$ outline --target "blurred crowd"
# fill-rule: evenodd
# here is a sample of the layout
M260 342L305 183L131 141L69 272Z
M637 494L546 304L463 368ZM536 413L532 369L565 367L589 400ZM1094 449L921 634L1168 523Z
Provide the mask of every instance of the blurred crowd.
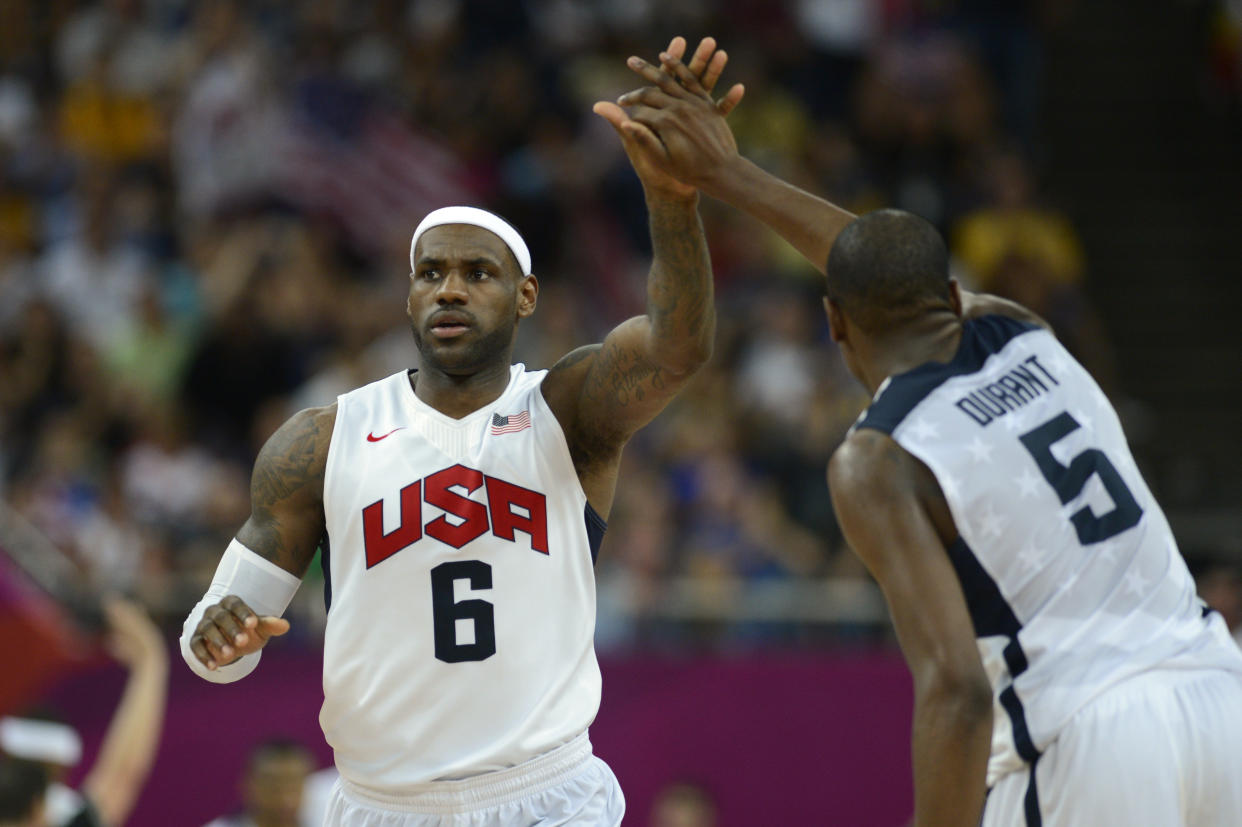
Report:
M1242 0L1213 0L1209 14L1207 54L1209 72L1214 87L1237 118L1242 119Z
M653 3L648 0L5 0L0 22L0 497L76 560L91 587L135 594L171 628L200 596L228 540L248 514L248 473L259 446L290 413L417 362L404 313L409 233L426 211L448 203L477 203L507 216L527 238L543 288L537 315L519 331L518 360L540 369L641 309L649 250L642 193L612 131L589 108L636 85L625 56L653 56L673 34L714 34L732 57L723 82L744 81L748 95L731 119L743 153L782 176L856 211L891 205L917 211L946 233L960 277L971 286L1012 296L1042 313L1108 388L1112 358L1082 288L1089 271L1073 224L1040 197L1036 138L1042 34L1063 11L1059 2L809 0ZM846 373L825 331L819 277L792 249L744 217L706 200L702 206L718 284L720 323L715 357L691 388L629 447L599 569L601 648L810 632L728 620L746 584L864 577L834 525L824 478L826 459L867 400ZM700 623L669 613L672 583L692 585ZM314 617L320 593L311 581L294 609Z

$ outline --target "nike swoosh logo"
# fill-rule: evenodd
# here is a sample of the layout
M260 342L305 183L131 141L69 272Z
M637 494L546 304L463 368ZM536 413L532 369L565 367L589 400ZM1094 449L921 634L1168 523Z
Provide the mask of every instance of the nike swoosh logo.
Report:
M368 433L366 438L368 442L377 442L382 440L399 430L403 430L406 426L402 426L394 429L380 436L376 436L372 433Z

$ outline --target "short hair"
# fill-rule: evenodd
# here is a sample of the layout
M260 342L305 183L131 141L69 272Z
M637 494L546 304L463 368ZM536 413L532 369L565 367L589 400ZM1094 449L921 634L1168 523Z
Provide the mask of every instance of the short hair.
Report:
M48 785L48 777L45 769L39 763L8 757L0 757L0 822L14 822L29 819L46 792Z
M827 263L827 295L849 319L867 333L874 333L921 315L929 309L949 306L949 259L947 249L938 231L926 220L903 210L883 209L858 217L842 231L832 246Z
M247 762L247 772L252 772L263 762L274 759L295 758L303 758L313 765L314 758L309 748L296 739L281 736L265 739L252 749Z

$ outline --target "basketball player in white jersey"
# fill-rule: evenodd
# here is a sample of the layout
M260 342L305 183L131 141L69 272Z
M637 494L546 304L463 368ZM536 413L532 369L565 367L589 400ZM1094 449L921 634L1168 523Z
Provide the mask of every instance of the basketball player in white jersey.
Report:
M827 276L827 318L849 369L875 396L832 459L827 475L843 532L886 594L900 644L913 673L916 697L913 742L917 825L1151 825L1242 825L1242 659L1219 616L1200 601L1166 520L1135 465L1116 414L1098 386L1033 313L1008 301L962 291L948 273L948 254L935 228L913 214L887 209L858 218L759 170L740 156L721 112L677 58L663 54L659 68L632 57L629 65L653 85L622 97L612 116L650 130L671 149L663 167L675 177L748 212L781 233ZM724 108L735 105L743 90L733 87Z
M265 640L289 628L281 616L315 552L322 545L329 605L325 643L321 724L341 777L328 808L327 824L383 827L620 824L625 805L614 775L591 752L587 731L600 702L600 674L592 645L595 617L593 563L613 498L622 448L632 434L658 414L710 355L715 325L711 269L693 190L660 171L658 153L666 151L624 127L616 130L646 193L654 260L649 273L647 313L619 324L601 343L575 350L545 372L510 363L517 324L534 313L538 289L529 251L517 231L496 215L456 206L431 212L412 234L408 309L421 366L343 395L331 406L301 412L284 424L262 449L252 475L252 514L225 553L210 590L186 621L181 648L190 668L210 681L236 681L254 668Z

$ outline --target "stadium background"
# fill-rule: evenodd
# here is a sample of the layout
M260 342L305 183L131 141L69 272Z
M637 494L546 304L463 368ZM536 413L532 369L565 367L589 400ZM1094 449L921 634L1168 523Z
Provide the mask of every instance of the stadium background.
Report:
M716 36L732 57L724 82L745 82L748 96L731 120L744 153L775 172L856 211L894 204L931 218L949 238L958 274L967 284L1012 296L1042 312L1115 400L1142 466L1195 567L1231 570L1236 597L1242 554L1242 350L1238 196L1242 193L1242 5L1235 0L1140 4L1111 0L806 0L674 3L549 0L253 0L8 0L0 5L0 507L1 714L49 699L96 745L122 679L91 644L92 596L114 589L138 596L172 637L247 510L247 474L259 445L289 413L415 362L403 312L408 234L423 212L448 202L478 203L504 214L526 235L543 288L537 317L521 331L517 358L538 369L640 309L648 251L642 194L612 132L589 108L635 85L623 57L652 56L675 34ZM742 215L703 199L721 309L716 356L692 387L629 447L598 573L605 697L594 739L627 788L632 824L643 824L655 790L674 779L699 781L720 801L722 825L776 823L900 824L909 811L909 687L875 590L841 540L828 505L823 466L864 401L826 337L817 275L783 243ZM169 718L157 768L132 825L197 824L232 807L244 751L265 734L294 733L328 760L316 722L322 605L314 567L293 608L294 630L255 677L233 688L207 687L174 663Z

